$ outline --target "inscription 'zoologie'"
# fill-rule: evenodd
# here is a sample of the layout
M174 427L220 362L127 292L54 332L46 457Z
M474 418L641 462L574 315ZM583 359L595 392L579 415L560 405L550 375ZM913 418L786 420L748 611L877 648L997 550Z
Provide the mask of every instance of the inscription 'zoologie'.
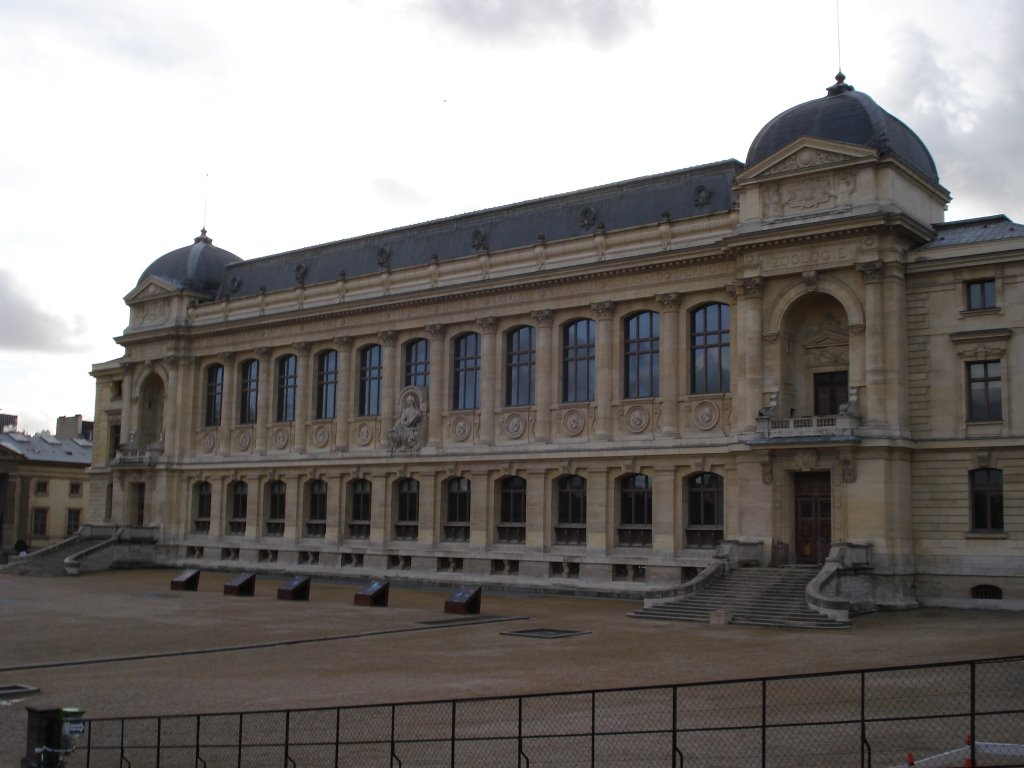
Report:
M850 261L852 256L851 248L844 246L836 246L838 247L819 248L772 255L768 257L767 269L779 269Z

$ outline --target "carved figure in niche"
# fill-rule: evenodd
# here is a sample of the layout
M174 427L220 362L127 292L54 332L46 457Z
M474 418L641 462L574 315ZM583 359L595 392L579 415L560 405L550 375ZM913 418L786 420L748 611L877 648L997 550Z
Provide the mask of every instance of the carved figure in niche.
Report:
M839 413L848 415L852 417L859 417L858 400L858 387L850 387L848 393L848 401L839 406Z
M770 394L770 400L768 405L759 409L758 414L759 418L774 418L777 412L779 403L779 392L774 392Z
M763 218L768 219L774 219L781 218L783 212L782 207L782 198L779 184L776 183L768 185L765 189L765 197L763 205Z
M388 432L391 452L417 450L422 444L422 429L425 413L422 394L418 387L408 387L401 393L400 400L401 406L396 416L394 425Z

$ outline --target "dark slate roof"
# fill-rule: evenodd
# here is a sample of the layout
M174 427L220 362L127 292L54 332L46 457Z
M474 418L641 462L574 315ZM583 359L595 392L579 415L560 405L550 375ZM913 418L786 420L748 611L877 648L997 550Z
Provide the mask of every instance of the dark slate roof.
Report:
M226 265L242 261L238 256L212 245L212 240L203 228L193 244L170 252L157 259L143 273L137 282L141 283L148 277L158 277L173 283L177 288L200 291L215 294L219 289Z
M837 83L827 89L828 95L793 107L775 117L764 126L751 144L746 161L749 168L801 137L810 137L841 142L879 150L883 155L890 154L903 160L933 183L938 184L938 174L933 160L926 146L908 126L876 104L872 98L845 83L845 76L840 72L836 77Z
M918 252L936 248L1012 238L1024 238L1024 226L1013 221L1003 214L991 216L937 224L933 225L936 231L936 237L920 247Z
M16 432L0 433L0 448L27 461L33 462L83 465L90 466L92 455L92 443L81 438L69 439L58 438L52 435L43 433L31 436Z
M336 281L341 274L351 277L430 263L436 257L440 262L486 251L494 252L536 244L541 236L548 243L598 232L600 228L611 231L659 222L665 215L677 219L731 210L733 203L732 182L743 166L735 160L731 160L631 180L404 227L228 265L218 298L250 296L260 292L293 288L300 283L307 285Z

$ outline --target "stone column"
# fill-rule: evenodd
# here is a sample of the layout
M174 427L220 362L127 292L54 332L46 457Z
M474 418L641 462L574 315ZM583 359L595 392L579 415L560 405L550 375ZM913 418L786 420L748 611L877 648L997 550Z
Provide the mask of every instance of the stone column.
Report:
M543 443L550 443L551 427L551 413L552 391L558 385L557 364L554 359L555 351L552 346L552 311L545 309L533 312L532 316L537 325L536 365L535 373L536 413L534 435L537 441Z
M440 504L438 487L441 479L438 472L432 470L417 474L415 478L419 480L419 500L418 543L426 548L434 547L439 539L439 533L438 520L440 516Z
M297 342L295 346L297 357L297 379L296 396L294 449L305 454L307 447L306 436L311 412L310 403L315 394L315 377L310 377L311 365L310 357L311 351L311 345L307 342Z
M479 405L480 423L480 442L486 446L494 443L494 426L496 414L497 394L497 377L503 366L496 349L496 320L492 317L484 317L477 321L481 329L480 370L480 401Z
M660 324L659 373L660 380L659 386L662 403L662 416L661 431L663 435L670 437L678 436L679 432L678 414L679 410L679 383L680 379L679 358L679 293L658 294L656 298L662 307L662 315Z
M178 450L182 442L179 436L182 432L189 433L193 426L190 418L178 418L193 415L185 405L185 397L181 383L181 369L183 360L180 356L170 355L164 359L167 375L167 379L160 424L157 439L163 443L163 452L166 457L178 457Z
M267 446L267 436L271 425L272 407L274 396L274 376L271 349L263 347L256 350L259 363L259 372L257 400L257 421L254 432L256 453L265 454Z
M678 501L675 480L675 468L671 465L657 465L654 470L652 481L652 551L658 553L671 553L675 551L677 541L682 531L677 531L675 511L681 506Z
M526 476L527 482L526 505L526 538L525 543L528 548L538 551L550 543L550 532L553 527L550 520L550 509L547 479L545 470L529 470Z
M387 503L390 479L386 472L371 474L370 479L372 484L371 497L371 513L369 543L375 545L383 545L389 526L389 511Z
M610 511L608 502L612 491L608 488L609 478L609 471L605 469L591 469L585 473L587 481L587 527L586 544L587 550L596 553L604 553L614 546L614 514Z
M338 349L338 381L336 417L336 447L343 452L347 451L349 447L349 423L351 411L352 345L352 336L343 336L333 339Z
M231 428L238 420L238 373L235 352L222 354L223 366L223 398L220 425L217 429L218 454L222 456L229 454L231 450Z
M397 398L398 390L396 385L401 379L401 372L396 362L396 332L392 330L385 330L378 333L382 348L382 378L380 392L380 413L381 427L380 432L385 444L388 443L388 432L394 424L395 402Z
M446 360L446 334L444 325L434 324L425 327L430 339L429 359L430 363L428 400L429 404L428 433L428 445L436 447L443 445L443 431L444 395L446 388L447 373Z
M592 305L592 309L597 315L596 331L597 335L596 354L596 411L596 437L601 440L611 439L612 430L611 419L611 407L613 394L617 378L614 364L613 345L613 329L611 319L614 307L614 302L600 302Z
M735 383L743 385L743 395L738 399L745 404L745 410L741 415L744 431L754 431L759 411L765 404L762 400L765 388L763 346L763 281L761 277L744 278L739 283L739 309L736 327L730 329L730 348L737 350L743 369L742 380Z
M890 430L905 434L909 427L909 414L907 346L905 333L890 333L885 336L886 410L886 419ZM898 263L888 263L883 286L883 324L888 328L905 327L907 314L904 269L903 265Z
M862 275L865 285L865 385L866 391L861 399L865 406L865 425L884 426L886 409L884 342L884 315L882 303L882 288L884 264L879 260L857 266Z
M121 444L128 444L136 430L133 408L134 403L137 402L134 391L134 374L135 364L131 362L121 362L121 368L123 372L121 426Z
M494 493L492 491L490 475L487 469L475 469L469 473L470 485L470 538L469 543L471 549L481 551L493 540L494 522L495 516L493 508Z

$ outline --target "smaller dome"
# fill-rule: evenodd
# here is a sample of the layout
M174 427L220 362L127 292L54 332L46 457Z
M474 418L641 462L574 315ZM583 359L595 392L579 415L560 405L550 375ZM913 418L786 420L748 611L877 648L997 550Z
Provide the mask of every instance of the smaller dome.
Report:
M214 294L219 290L226 266L235 263L242 262L241 258L225 250L215 247L203 228L193 244L170 252L157 259L144 271L139 279L139 283L149 277L157 277L171 282L181 289L196 290Z
M898 157L930 181L938 185L938 172L929 151L919 137L905 124L882 108L869 95L857 91L850 85L845 83L845 75L841 72L836 75L836 83L826 89L829 95L793 107L775 117L764 126L751 144L746 161L747 167L751 167L801 137L808 137L841 142L878 150L882 155L889 154Z

